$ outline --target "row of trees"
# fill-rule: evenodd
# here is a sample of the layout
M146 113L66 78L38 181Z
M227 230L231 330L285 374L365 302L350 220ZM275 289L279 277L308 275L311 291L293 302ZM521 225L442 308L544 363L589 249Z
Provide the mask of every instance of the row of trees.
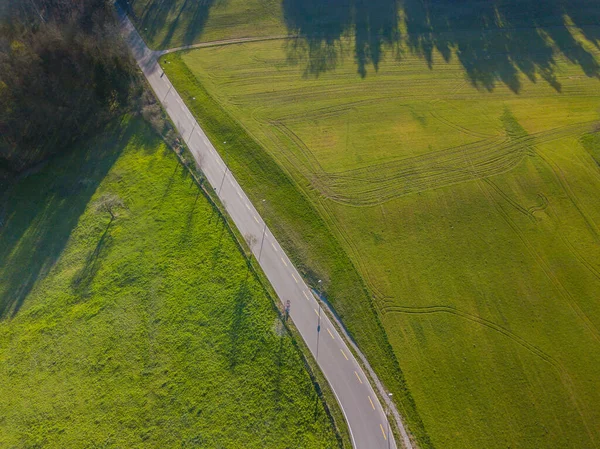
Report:
M74 142L100 129L111 119L121 114L131 103L136 84L135 66L124 43L120 38L112 6L108 0L0 0L0 170L17 173L55 153L68 149Z

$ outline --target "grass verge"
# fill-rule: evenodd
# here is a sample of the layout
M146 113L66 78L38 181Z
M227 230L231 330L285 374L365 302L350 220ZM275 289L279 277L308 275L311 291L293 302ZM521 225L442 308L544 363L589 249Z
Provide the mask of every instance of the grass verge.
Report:
M229 115L198 81L181 59L181 52L164 57L161 61L163 68L208 136L214 144L234 174L305 279L316 288L318 279L322 280L323 287L331 304L340 318L346 325L352 338L358 343L382 381L395 396L395 400L411 432L422 447L428 447L430 443L398 363L375 312L369 295L361 279L349 258L304 192L308 186L296 183L291 175L285 172L242 126Z
M140 119L125 118L86 147L50 161L46 167L19 182L10 192L5 222L0 230L0 303L3 307L0 329L0 445L4 447L133 447L301 447L332 448L339 444L329 418L294 341L284 329L272 303L218 214L174 156Z
M547 447L564 446L593 447L598 440L598 392L591 387L599 358L598 253L598 168L596 163L597 79L586 76L584 68L556 54L555 83L536 82L519 73L519 90L506 86L480 90L466 80L461 60L442 61L437 55L431 68L417 55L407 55L401 61L385 60L377 74L360 80L350 59L317 79L304 77L302 69L286 61L286 43L262 42L194 50L169 59L166 70L206 128L229 165L266 216L275 216L269 224L300 266L304 260L304 275L315 287L317 278L346 285L326 285L327 296L371 361L387 349L377 343L371 314L375 308L432 443L437 447ZM386 386L398 394L373 362ZM359 279L340 268L347 263ZM356 331L369 333L364 340Z
M332 390L298 331L291 320L286 319L284 308L282 304L244 238L233 224L231 219L219 199L216 193L205 181L203 173L198 169L196 164L192 162L193 156L187 147L181 147L181 152L178 157L205 196L224 221L231 236L234 240L241 252L245 254L249 267L260 282L264 292L271 300L275 310L278 314L281 321L281 328L284 328L293 335L293 341L301 355L306 368L310 375L317 393L323 400L323 404L336 430L336 436L341 446L345 448L352 448L348 427L342 412Z

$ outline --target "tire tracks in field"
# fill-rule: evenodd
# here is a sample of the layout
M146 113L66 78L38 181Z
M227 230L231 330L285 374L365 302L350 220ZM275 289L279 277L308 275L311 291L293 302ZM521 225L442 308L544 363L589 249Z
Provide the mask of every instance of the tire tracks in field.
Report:
M541 152L536 151L536 155L550 168L558 181L561 187L583 219L587 227L592 234L597 244L600 243L600 232L594 222L588 216L583 206L580 205L575 194L574 194L567 181L565 175L560 167Z
M554 367L561 376L568 376L566 370L558 361L538 347L532 344L508 329L487 319L465 312L453 307L437 305L419 307L415 307L392 305L382 307L383 313L424 314L444 313L454 315L486 327L502 334L549 364Z
M156 52L160 56L171 53L176 52L195 49L239 44L261 42L273 40L287 40L294 37L289 35L276 35L272 36L246 37L219 40L204 42L176 47L163 50L157 50Z
M546 210L549 205L549 201L546 196L542 193L538 193L537 196L540 200L540 205L538 205L532 206L527 209L528 213L535 218L534 215L536 212L540 212Z
M489 178L483 178L483 181L491 187L505 200L519 212L531 219L535 219L532 213L527 209L515 201L505 192L499 187Z
M595 121L587 121L516 138L500 137L487 139L477 142L437 151L418 156L347 171L321 174L322 182L328 186L322 191L323 195L335 201L354 206L369 206L379 204L400 196L438 188L475 179L486 178L509 171L518 165L525 156L537 154L530 149L534 143L546 143L586 131Z
M440 122L445 125L459 132L476 138L485 139L494 138L495 136L491 134L486 134L473 131L458 124L450 120L443 117L435 110L428 111L432 117Z
M525 237L518 226L502 208L486 188L486 184L478 182L478 186L483 194L493 206L506 223L511 227L528 252L534 259L544 274L552 284L560 295L566 300L570 307L576 315L582 322L596 341L600 344L600 333L594 324L578 305L575 299L568 290L552 272L552 270Z
M571 241L566 235L566 233L561 231L561 229L563 226L558 214L551 205L546 198L546 206L550 207L554 216L556 216L556 222L558 226L559 231L558 233L561 239L571 254L578 260L580 264L588 270L590 274L600 281L600 271L593 266L575 247Z
M498 332L550 365L557 373L559 378L579 416L587 432L588 436L596 448L597 446L592 428L588 422L585 414L582 412L572 379L568 372L559 361L538 347L506 328L490 320L465 312L453 307L448 306L434 305L417 307L393 305L383 307L383 314L410 314L421 315L445 313L451 315L456 316Z

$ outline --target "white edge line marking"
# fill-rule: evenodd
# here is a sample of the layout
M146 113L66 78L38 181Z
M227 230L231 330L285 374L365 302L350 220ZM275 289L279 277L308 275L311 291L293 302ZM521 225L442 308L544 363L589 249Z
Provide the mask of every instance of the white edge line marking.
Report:
M331 389L334 394L339 405L342 411L346 421L348 423L350 422L343 406L332 384L329 384ZM352 443L352 447L356 448L356 442L352 431L352 427L349 425L347 425L351 437Z

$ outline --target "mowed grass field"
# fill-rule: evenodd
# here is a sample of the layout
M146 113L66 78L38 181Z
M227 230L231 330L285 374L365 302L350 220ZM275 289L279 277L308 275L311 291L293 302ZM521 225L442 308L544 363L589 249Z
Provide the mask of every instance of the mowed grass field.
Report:
M294 342L281 323L274 308L218 214L162 141L139 119L126 118L85 147L49 162L44 168L20 181L6 196L0 239L0 442L1 448L166 447L239 448L339 447L333 428ZM114 219L99 205L108 194L117 199Z
M319 37L219 46L165 56L161 63L239 179L311 282L324 278L328 297L394 396L421 446L444 448L600 448L600 167L598 51L597 28L573 25L582 17L538 16L531 20L525 8L518 27L501 26L444 34L410 33L415 21L404 21L397 31L406 37L388 45L341 34L329 44ZM598 11L588 1L586 12L591 21ZM369 52L360 53L359 42L370 42Z
M124 2L139 31L151 49L165 49L194 43L246 37L256 37L286 34L286 29L282 22L281 8L278 0L130 0L128 4Z

